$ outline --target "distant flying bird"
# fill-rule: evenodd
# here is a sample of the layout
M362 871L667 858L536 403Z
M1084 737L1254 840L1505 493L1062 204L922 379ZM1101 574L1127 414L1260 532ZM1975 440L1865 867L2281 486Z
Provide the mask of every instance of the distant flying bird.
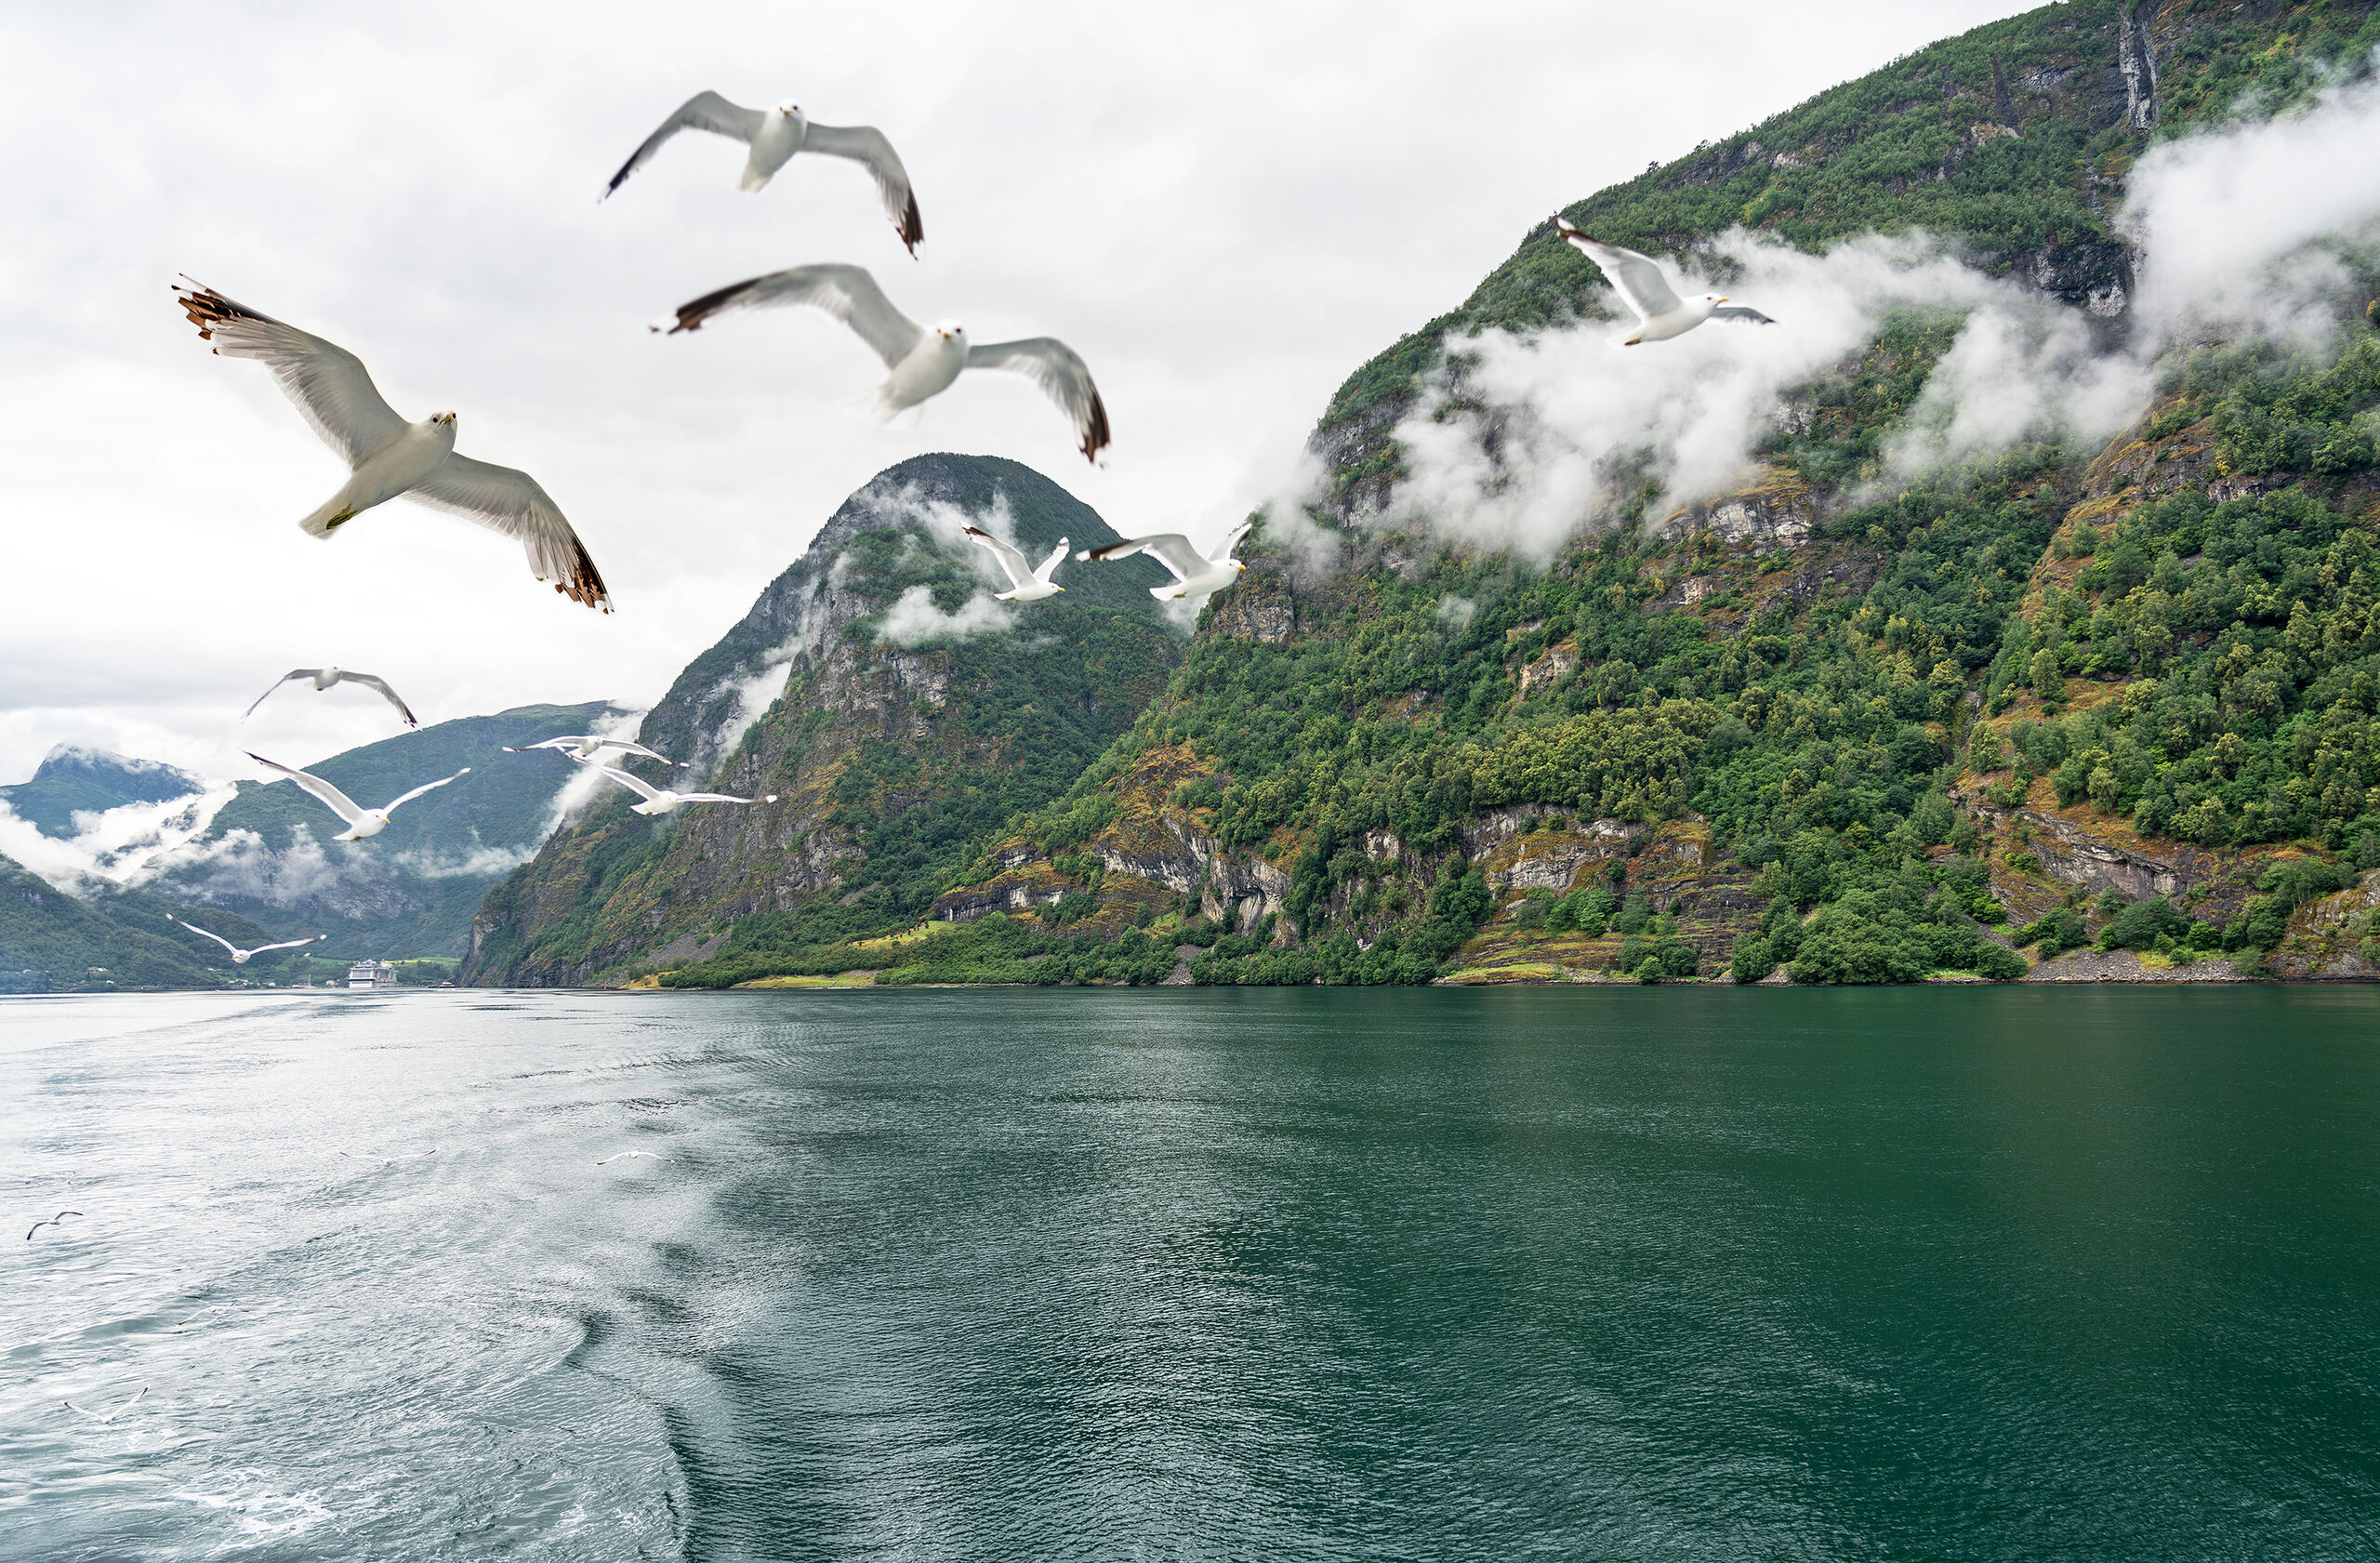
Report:
M1075 424L1082 453L1091 461L1111 441L1107 416L1086 364L1065 344L1050 337L971 346L963 326L945 320L929 331L893 307L868 272L857 266L826 263L794 268L731 285L678 308L673 318L655 323L651 329L674 334L697 330L710 316L733 310L780 305L806 305L819 309L846 324L878 353L892 374L862 402L861 411L885 424L950 387L963 369L1006 369L1030 378Z
M1776 323L1757 310L1730 304L1725 296L1706 295L1689 302L1679 299L1655 261L1638 252L1595 241L1561 217L1554 220L1562 237L1595 262L1631 310L1639 317L1639 325L1615 344L1627 347L1679 336L1712 319L1735 320L1765 325Z
M570 758L582 763L590 762L604 748L613 748L632 755L654 759L668 764L682 766L692 762L675 762L635 742L622 738L588 735L561 735L526 746L503 748L503 752L515 753L545 749L566 749Z
M407 791L376 811L358 806L335 786L318 776L249 752L249 758L291 778L301 788L333 810L350 828L332 840L355 841L374 836L389 826L390 815L402 805L469 773L468 766L451 775Z
M611 611L608 591L585 547L549 495L527 474L455 453L456 414L443 411L409 425L381 398L361 361L344 350L193 283L173 290L189 318L218 354L263 361L313 430L347 460L353 473L338 492L299 523L310 536L326 539L358 513L401 496L466 518L521 540L536 579L556 581L555 589L587 605Z
M618 1153L597 1161L594 1165L602 1166L618 1159L638 1158L661 1159L656 1154L639 1150L630 1150Z
M1062 537L1042 564L1036 569L1016 547L989 533L970 525L962 528L969 537L994 556L1012 583L1012 590L995 594L995 600L1005 602L1036 602L1063 592L1065 589L1053 583L1054 571L1064 559L1070 540Z
M405 1160L424 1159L437 1155L439 1146L429 1150L405 1156L374 1158L368 1157L360 1158L351 1156L349 1152L341 1151L335 1153L343 1159L375 1159L384 1166Z
M25 1240L31 1241L34 1234L44 1226L60 1224L67 1216L81 1216L85 1213L78 1211L66 1210L48 1219L35 1223L28 1231Z
M300 947L324 939L328 935L315 935L309 938L269 945L249 949L243 949L211 932L169 916L169 920L222 946L230 953L234 963L244 965L256 955L278 949Z
M853 160L866 166L877 183L887 214L911 255L923 237L921 219L906 171L888 139L873 126L839 127L813 123L790 99L767 110L746 109L711 91L703 91L688 100L646 139L610 180L599 202L613 192L683 128L700 129L747 143L750 152L737 188L757 193L796 152L808 152Z
M1202 556L1186 536L1177 534L1152 535L1078 552L1078 560L1111 562L1144 552L1158 560L1176 578L1171 584L1148 589L1159 600L1182 599L1214 592L1233 584L1246 566L1231 557L1233 550L1250 530L1250 523L1243 522L1233 527L1209 553Z
M136 1394L111 1411L104 1412L96 1411L68 1399L61 1402L64 1407L102 1423L111 1422L145 1397L148 1386L144 1384Z
M680 793L669 789L654 788L639 777L614 767L597 764L596 769L646 800L631 807L632 812L651 815L667 815L688 803L711 802L738 804L774 803L779 795L770 794L757 799L705 792Z
M408 727L418 728L419 722L405 703L385 681L377 676L334 667L318 669L299 669L291 670L261 695L243 714L243 722L282 685L294 681L311 680L316 692L325 691L340 682L353 683L376 690L394 708Z

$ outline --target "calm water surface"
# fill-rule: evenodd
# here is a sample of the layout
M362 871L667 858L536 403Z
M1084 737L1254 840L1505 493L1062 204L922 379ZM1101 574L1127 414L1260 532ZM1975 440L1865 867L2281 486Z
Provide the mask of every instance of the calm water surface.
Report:
M12 1558L2338 1558L2380 1556L2380 990L1736 992L1117 991L588 995L430 992L0 1000L0 1555ZM23 1240L24 1227L64 1206L86 1213Z

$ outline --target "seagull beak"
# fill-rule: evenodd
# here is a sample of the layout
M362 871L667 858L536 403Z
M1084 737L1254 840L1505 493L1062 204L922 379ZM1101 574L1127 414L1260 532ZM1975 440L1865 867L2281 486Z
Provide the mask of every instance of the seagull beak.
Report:
M1244 572L1248 566L1241 563L1235 562L1235 567L1236 571Z
M1728 296L1722 296L1715 301L1719 303L1725 303L1729 301Z

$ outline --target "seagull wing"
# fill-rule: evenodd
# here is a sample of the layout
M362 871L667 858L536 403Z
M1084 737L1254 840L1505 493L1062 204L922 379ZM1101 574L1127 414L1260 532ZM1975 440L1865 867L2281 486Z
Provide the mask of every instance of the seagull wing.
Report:
M1074 421L1085 457L1095 461L1099 451L1112 442L1107 416L1086 363L1062 341L1047 337L970 347L966 366L971 369L996 369L1021 373L1033 380Z
M609 593L588 550L550 497L525 472L453 454L404 497L466 518L522 541L536 578L554 581L557 591L588 606L611 612Z
M657 800L659 792L636 775L615 767L602 765L599 762L590 762L602 773L649 801Z
M292 670L267 689L243 714L240 720L244 721L284 683L303 678L310 679L319 676L321 669L299 669Z
M215 934L189 923L178 918L169 918L174 921L191 931L201 934L221 945L226 950L237 955L241 953L237 947ZM278 947L268 946L263 947L270 948Z
M1762 325L1776 324L1774 320L1756 310L1749 307L1729 304L1719 306L1712 311L1712 319L1735 320Z
M756 803L765 800L707 792L689 792L677 795L682 802L717 802L741 804Z
M924 329L895 308L866 269L846 264L826 263L798 267L760 276L725 287L679 307L670 333L695 330L710 316L731 310L772 306L805 305L817 308L843 322L864 339L890 368L906 359L923 338Z
M1055 570L1065 558L1069 546L1070 539L1062 537L1042 564L1034 571L1034 577L1040 582L1049 583L1053 577Z
M345 350L195 284L174 289L188 317L220 355L265 362L283 390L316 433L355 467L397 438L408 427L377 391L361 361Z
M327 935L315 935L304 939L267 945L249 952L252 955L277 949L300 947L324 939Z
M1247 536L1253 526L1251 522L1243 520L1227 531L1216 546L1210 550L1206 557L1209 563L1219 565L1230 557L1236 547Z
M580 741L576 736L564 735L550 738L530 745L515 747L503 745L503 752L528 752L539 749L571 748Z
M839 127L809 123L800 150L860 161L875 179L887 214L911 255L923 237L921 219L908 176L894 149L881 132L871 126Z
M1557 226L1562 237L1594 261L1632 310L1644 321L1677 309L1682 303L1655 262L1638 252L1593 240L1566 220L1557 218Z
M1021 589L1032 583L1036 577L1027 560L1018 549L994 535L969 524L962 529L970 538L995 557L1009 578L1012 587Z
M1200 555L1186 536L1177 534L1163 534L1130 539L1078 553L1079 559L1092 561L1113 561L1145 552L1157 559L1181 581L1209 571L1210 562Z
M350 682L377 691L391 704L408 726L418 728L418 720L403 700L388 683L377 676L342 671L342 682Z
M619 738L605 738L599 741L599 748L612 748L628 754L654 759L668 764L679 763L636 742Z
M615 192L636 170L651 159L662 146L682 129L696 128L749 143L764 121L764 113L738 106L717 93L706 90L688 99L639 146L608 183L600 200Z
M362 822L366 813L335 786L313 775L270 761L248 750L249 758L289 777L301 788L324 803L350 826Z
M380 810L384 814L391 814L399 807L436 788L443 787L469 773L470 767L465 767L450 776L420 786L406 792L392 800Z

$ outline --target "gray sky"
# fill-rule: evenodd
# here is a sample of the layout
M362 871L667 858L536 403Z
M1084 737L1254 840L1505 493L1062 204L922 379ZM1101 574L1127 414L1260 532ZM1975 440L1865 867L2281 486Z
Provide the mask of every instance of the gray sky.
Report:
M298 764L394 731L376 696L290 691L241 729L239 710L288 667L332 661L389 676L429 722L538 700L649 702L736 617L849 492L904 456L940 448L1007 455L1052 475L1126 532L1217 529L1280 483L1331 390L1381 346L1457 303L1550 210L1945 35L2028 7L2007 0L1843 0L1672 5L1649 38L1638 6L1370 0L1356 4L771 6L14 7L0 8L0 192L10 236L0 251L1 782L22 779L53 743L89 742L220 775L252 775L243 745ZM255 364L211 357L165 291L180 272L356 351L401 415L457 409L464 452L536 475L584 536L620 608L603 619L535 584L511 541L402 501L368 512L325 545L295 526L345 475ZM1065 420L1021 378L972 378L932 404L916 432L869 428L840 404L881 374L858 339L809 311L726 319L693 338L654 338L644 324L701 291L760 272L822 259L866 265L913 316L960 319L977 339L1052 333L1091 364L1117 430L1104 470L1076 455ZM602 180L664 114L703 86L754 105L791 97L820 121L883 127L913 173L929 236L916 263L905 257L863 173L827 159L798 159L757 197L734 190L741 149L689 134L599 207Z

